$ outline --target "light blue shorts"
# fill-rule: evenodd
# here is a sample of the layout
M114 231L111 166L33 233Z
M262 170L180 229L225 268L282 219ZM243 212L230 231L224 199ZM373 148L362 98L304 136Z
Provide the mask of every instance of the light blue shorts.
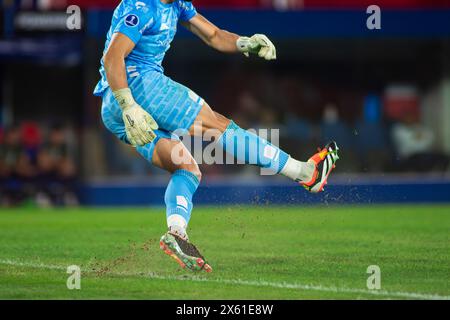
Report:
M143 74L130 74L128 82L134 98L138 104L142 106L149 114L151 114L158 124L160 129L155 131L157 137L153 142L142 147L136 147L137 151L145 158L151 162L154 148L160 138L167 138L179 140L178 136L172 132L180 130L185 132L190 128L198 114L204 102L204 100L188 88L172 80L163 74L155 71L148 71ZM129 143L127 139L124 124L122 118L122 112L114 97L110 88L107 88L104 93L101 114L103 122L108 130L118 137L122 142Z

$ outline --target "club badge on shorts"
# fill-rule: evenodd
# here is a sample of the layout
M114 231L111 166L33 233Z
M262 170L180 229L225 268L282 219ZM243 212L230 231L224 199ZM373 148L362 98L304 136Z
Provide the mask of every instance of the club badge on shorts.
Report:
M129 27L134 27L138 25L139 23L139 17L137 15L133 14L130 14L125 17L125 25Z

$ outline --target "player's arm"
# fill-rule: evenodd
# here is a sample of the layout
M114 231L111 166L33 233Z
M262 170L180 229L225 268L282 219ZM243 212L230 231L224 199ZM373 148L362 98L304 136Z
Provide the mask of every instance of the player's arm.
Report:
M123 120L125 125L127 137L130 143L134 145L144 145L152 141L156 137L153 131L159 128L154 119L140 106L136 102L128 86L125 63L125 59L135 46L135 43L127 36L119 32L114 33L103 59L104 66L108 83L117 101L123 112Z
M105 68L107 80L110 87L113 92L123 89L128 87L125 64L125 59L135 46L134 42L130 38L125 35L121 33L114 33L110 42L110 44L103 58L104 68Z
M260 34L256 34L251 37L242 37L236 34L220 29L200 14L197 14L188 21L182 22L182 25L203 40L206 44L219 51L229 53L241 52L248 56L250 52L268 60L276 59L276 49L272 42L264 35Z
M216 26L207 20L206 18L199 14L196 14L193 18L188 21L182 23L187 29L196 35L206 43L206 44L219 51L229 53L234 53L239 51L236 45L239 35L220 29Z

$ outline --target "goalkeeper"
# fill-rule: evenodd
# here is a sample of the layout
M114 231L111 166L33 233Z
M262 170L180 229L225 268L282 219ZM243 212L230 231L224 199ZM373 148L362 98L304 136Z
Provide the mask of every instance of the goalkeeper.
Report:
M194 133L214 129L218 132L216 141L224 150L243 162L260 166L298 182L311 192L321 192L338 158L336 143L331 142L305 162L291 158L287 153L263 139L241 128L237 124L215 111L201 98L191 90L164 75L162 64L165 53L169 48L179 23L203 40L206 44L219 51L227 53L241 52L245 55L254 54L266 60L276 60L276 48L265 35L257 34L250 37L240 36L220 29L197 13L191 2L183 0L123 0L115 10L107 37L100 69L101 79L97 85L94 94L102 97L102 119L106 127L123 142L133 145L140 154L152 164L171 173L171 178L166 190L165 198L168 232L161 237L160 247L182 266L190 269L212 271L210 267L198 250L189 240L186 231L193 207L192 198L201 180L201 174L195 160L173 132L180 129ZM172 150L177 150L177 157L181 156L183 161L172 161Z

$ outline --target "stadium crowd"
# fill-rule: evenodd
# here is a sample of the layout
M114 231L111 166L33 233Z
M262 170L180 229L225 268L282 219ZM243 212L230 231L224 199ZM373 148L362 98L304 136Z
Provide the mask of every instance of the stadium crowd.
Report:
M44 207L67 205L73 206L78 204L76 192L76 182L77 172L73 152L73 146L69 143L67 127L57 124L53 125L44 130L36 122L22 122L21 124L0 129L0 206L32 205Z

